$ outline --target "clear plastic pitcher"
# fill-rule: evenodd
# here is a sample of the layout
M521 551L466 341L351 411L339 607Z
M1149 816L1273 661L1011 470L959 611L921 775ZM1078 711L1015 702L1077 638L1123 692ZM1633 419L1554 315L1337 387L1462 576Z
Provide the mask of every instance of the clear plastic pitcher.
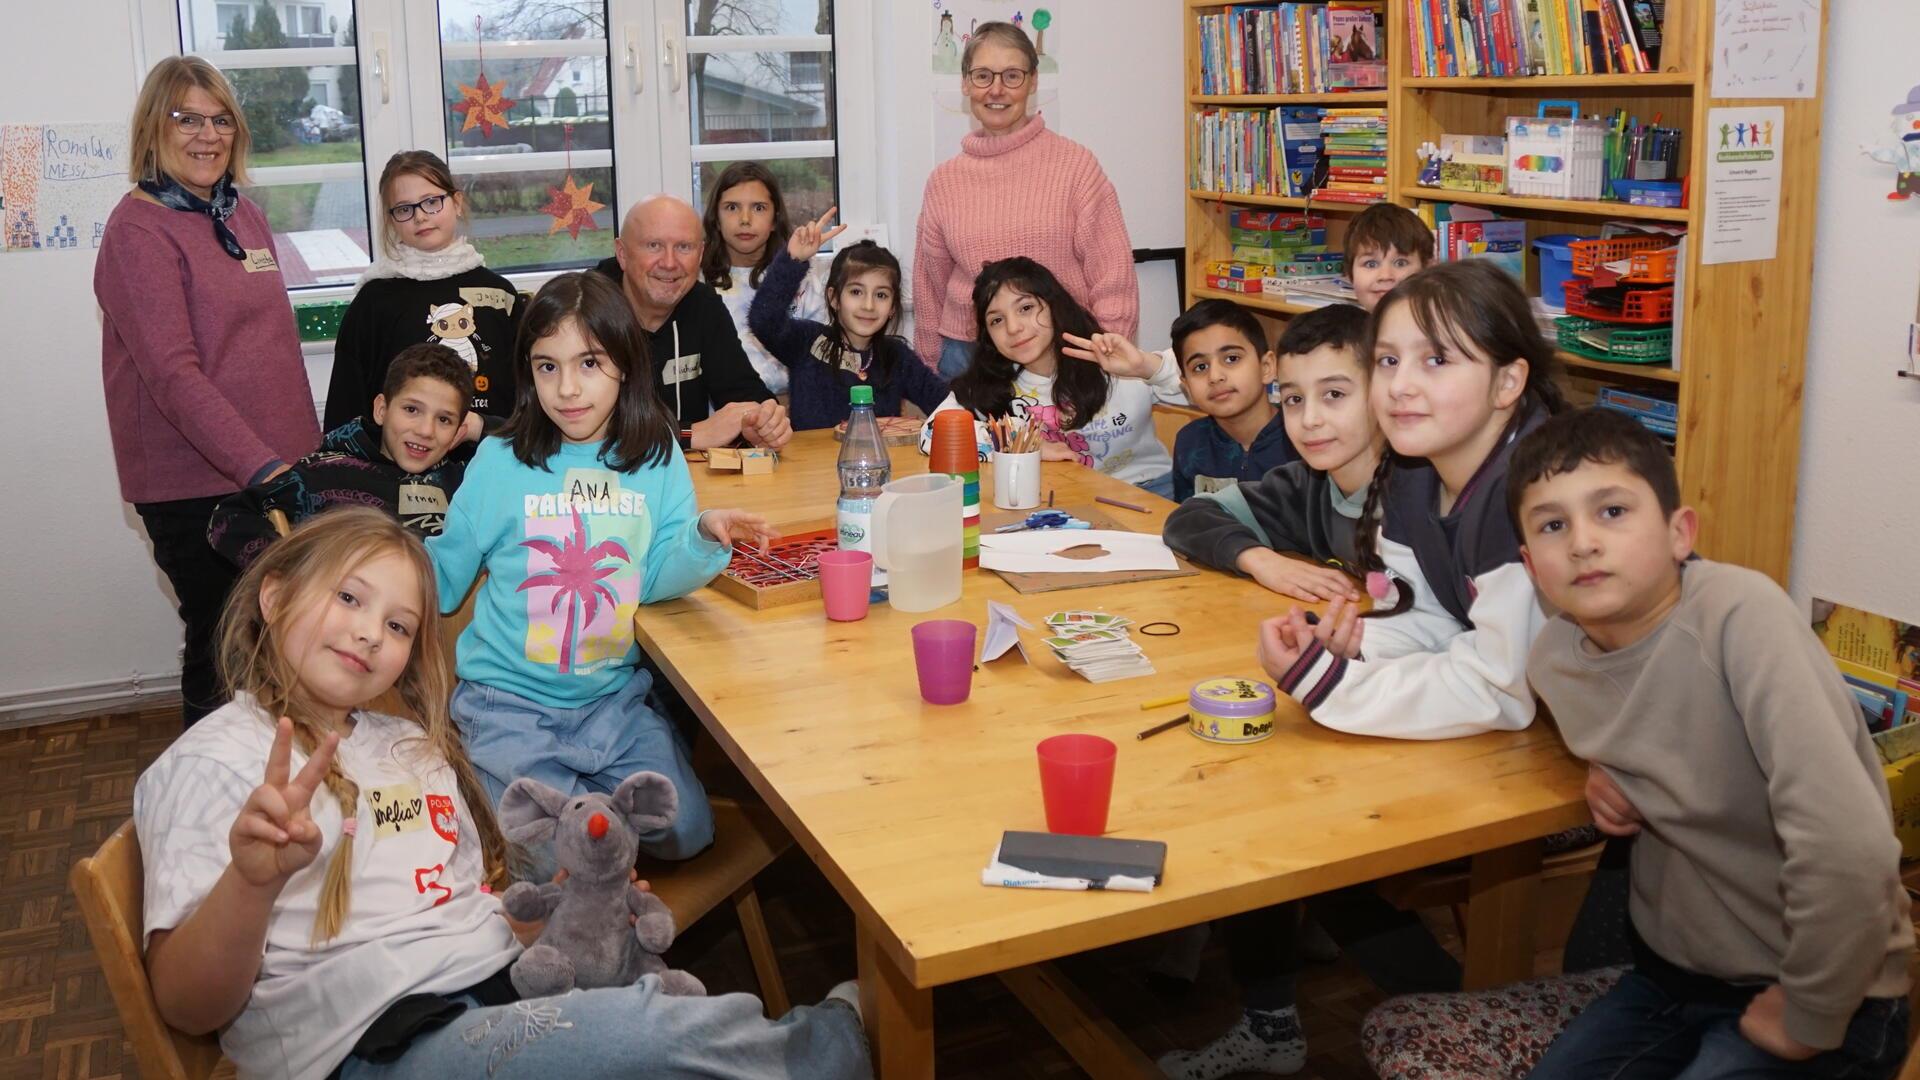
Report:
M961 515L964 484L959 478L946 474L922 474L887 483L872 505L871 548L876 566L888 572L889 606L901 612L923 612L957 602L961 594L962 525Z

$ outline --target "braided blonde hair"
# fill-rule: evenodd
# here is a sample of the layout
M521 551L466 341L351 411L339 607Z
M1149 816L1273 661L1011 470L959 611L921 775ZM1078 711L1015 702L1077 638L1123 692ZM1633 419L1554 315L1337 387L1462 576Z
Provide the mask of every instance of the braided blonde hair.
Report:
M499 891L509 882L507 845L447 709L454 679L441 642L441 624L431 562L419 539L390 516L370 507L335 508L308 520L257 558L233 588L217 636L219 667L229 692L252 694L267 717L289 716L296 744L309 756L329 730L300 685L297 666L281 649L279 635L300 615L324 600L355 567L376 556L397 552L412 566L421 585L421 617L410 661L393 688L401 707L394 711L418 724L427 750L450 765L479 837L488 884ZM343 835L328 863L312 933L312 942L319 946L337 935L350 910L350 885L354 836ZM358 817L359 788L342 770L336 758L323 781L347 821ZM261 593L270 582L279 593L273 617L266 615Z

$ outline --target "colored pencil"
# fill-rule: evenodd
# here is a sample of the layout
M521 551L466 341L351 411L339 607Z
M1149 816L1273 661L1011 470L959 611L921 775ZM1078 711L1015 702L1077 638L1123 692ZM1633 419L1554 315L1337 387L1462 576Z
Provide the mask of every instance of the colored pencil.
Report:
M1152 736L1186 724L1190 721L1190 714L1184 714L1140 732L1136 736L1136 740L1143 740Z
M1096 496L1096 502L1114 506L1142 513L1150 512L1144 507L1104 496Z

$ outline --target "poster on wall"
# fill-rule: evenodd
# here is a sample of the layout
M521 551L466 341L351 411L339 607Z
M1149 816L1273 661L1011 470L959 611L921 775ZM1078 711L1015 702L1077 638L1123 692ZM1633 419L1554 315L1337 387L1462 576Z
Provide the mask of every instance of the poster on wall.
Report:
M1701 263L1707 265L1772 259L1776 254L1780 220L1780 189L1785 144L1784 109L1779 106L1711 108L1703 137L1708 142L1706 195Z
M1762 98L1809 98L1815 95L1818 73L1822 0L1720 0L1716 3L1711 92L1713 97Z
M1022 28L1034 42L1039 56L1037 91L1029 102L1029 114L1044 115L1050 130L1063 131L1060 109L1060 67L1057 56L1060 39L1059 9L1066 6L1059 0L1048 6L1031 7L1002 0L934 0L930 8L931 68L933 75L933 136L936 161L958 154L962 138L976 127L962 85L961 58L975 28L989 21L1006 21Z
M8 253L91 249L99 247L109 215L129 189L127 154L127 125L108 123L0 124L0 250Z

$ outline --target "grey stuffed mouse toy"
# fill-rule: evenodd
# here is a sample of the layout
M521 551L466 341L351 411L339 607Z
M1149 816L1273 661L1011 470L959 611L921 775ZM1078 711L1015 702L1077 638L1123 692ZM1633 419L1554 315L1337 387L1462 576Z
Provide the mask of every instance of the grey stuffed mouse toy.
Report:
M642 771L625 778L611 797L594 792L571 797L528 777L513 781L502 798L499 817L507 838L522 845L552 841L558 866L568 872L564 883L516 882L501 898L507 914L521 922L546 921L540 937L513 964L509 978L523 998L543 997L580 989L631 985L649 972L660 975L663 993L700 997L707 991L698 979L684 971L669 969L660 956L671 944L675 931L672 914L662 899L633 887L629 877L638 853L638 834L666 828L677 817L677 792L665 775Z

